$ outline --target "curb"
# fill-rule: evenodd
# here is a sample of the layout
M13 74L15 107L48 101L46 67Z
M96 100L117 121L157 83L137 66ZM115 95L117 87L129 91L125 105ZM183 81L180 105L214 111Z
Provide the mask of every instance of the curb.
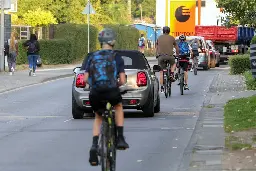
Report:
M36 85L50 81L53 81L58 79L67 78L72 76L75 74L63 74L65 75L61 75L57 76L44 79L36 83L33 83L18 87L14 88L12 88L0 91L0 94L7 93L11 91L13 91L21 89L27 87Z

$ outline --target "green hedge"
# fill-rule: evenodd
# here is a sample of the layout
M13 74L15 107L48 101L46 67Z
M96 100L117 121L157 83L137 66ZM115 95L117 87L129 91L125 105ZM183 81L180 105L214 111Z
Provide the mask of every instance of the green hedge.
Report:
M256 79L252 76L252 72L250 71L246 71L244 74L245 79L246 87L248 90L256 90Z
M114 49L119 50L137 50L138 48L138 40L140 36L140 34L139 30L131 26L116 25L112 25L108 24L109 25L102 25L105 27L111 28L116 32L117 36L117 41L115 46Z
M70 44L69 42L63 39L54 39L52 40L39 40L41 51L40 49L40 54L43 64L68 64L73 62L71 57L71 53ZM23 64L28 63L26 51L22 45L22 43L25 41L20 41L19 44L19 55L17 59L17 64Z
M68 64L73 62L82 60L87 53L87 45L88 35L87 33L88 29L87 25L65 24L60 24L55 26L55 34L54 39L50 40L41 40L39 41L41 49L40 52L43 64ZM104 27L109 27L115 30L117 34L117 41L115 47L115 49L133 50L137 50L137 45L138 39L140 35L138 30L132 26L114 25L104 25ZM98 50L100 48L97 36L98 36L99 29L93 26L90 26L90 52ZM23 41L19 41L19 55L17 59L17 64L23 64L27 63L27 59L26 50L22 46Z
M241 74L250 69L250 56L247 54L243 54L245 55L240 55L230 56L229 59L230 73L233 74Z

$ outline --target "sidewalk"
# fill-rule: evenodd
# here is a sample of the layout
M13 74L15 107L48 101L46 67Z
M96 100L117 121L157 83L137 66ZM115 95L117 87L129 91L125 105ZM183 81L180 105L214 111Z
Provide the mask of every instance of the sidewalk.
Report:
M192 153L190 157L190 163L188 171L223 171L238 170L244 167L240 165L247 165L241 161L236 160L232 161L229 159L230 154L225 147L225 137L228 135L224 132L223 123L224 106L228 100L236 98L247 97L256 94L256 91L246 91L245 89L244 80L242 76L238 76L228 75L229 69L216 76L213 81L212 85L211 85L205 102L200 115L192 140L191 145L192 149L190 149ZM252 168L249 169L256 170L256 167ZM240 163L239 167L235 164Z
M14 89L35 84L40 83L47 81L65 77L68 77L73 75L73 70L74 66L67 68L54 69L50 69L42 70L38 69L36 73L36 77L31 76L30 78L28 75L28 71L18 71L13 74L15 75L10 76L8 72L4 72L0 73L0 93Z

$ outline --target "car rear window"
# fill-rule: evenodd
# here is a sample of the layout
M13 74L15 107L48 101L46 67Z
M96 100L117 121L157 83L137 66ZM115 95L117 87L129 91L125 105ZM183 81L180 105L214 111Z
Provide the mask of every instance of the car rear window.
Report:
M147 66L146 61L143 55L137 52L129 51L131 52L127 51L120 51L116 53L121 56L123 58L124 62L124 69L147 69Z

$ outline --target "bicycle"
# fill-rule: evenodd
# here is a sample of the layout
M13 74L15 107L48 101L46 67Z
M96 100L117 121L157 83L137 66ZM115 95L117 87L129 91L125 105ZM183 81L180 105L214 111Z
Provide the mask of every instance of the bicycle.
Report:
M198 56L194 56L193 61L193 65L192 68L193 66L194 75L197 75L198 61Z
M170 62L169 64L168 60L164 60L164 62L166 65L166 69L163 69L163 76L164 80L163 78L164 90L165 95L166 99L169 95L170 98L171 94L171 83L172 85L170 77L170 72L171 68L170 67Z
M106 108L100 110L103 118L101 128L99 144L98 153L99 158L100 156L99 164L101 165L102 171L115 171L116 169L116 159L117 133L115 121L115 112L113 112L113 106L107 101L103 101L101 102L106 103ZM125 94L128 90L126 90L121 92L121 94Z
M175 76L179 83L178 84L180 87L180 94L183 95L184 93L184 85L185 87L184 80L184 71L182 67L180 67L179 64L180 57L175 57L176 60L177 58L176 66L179 66L178 68L178 71Z

